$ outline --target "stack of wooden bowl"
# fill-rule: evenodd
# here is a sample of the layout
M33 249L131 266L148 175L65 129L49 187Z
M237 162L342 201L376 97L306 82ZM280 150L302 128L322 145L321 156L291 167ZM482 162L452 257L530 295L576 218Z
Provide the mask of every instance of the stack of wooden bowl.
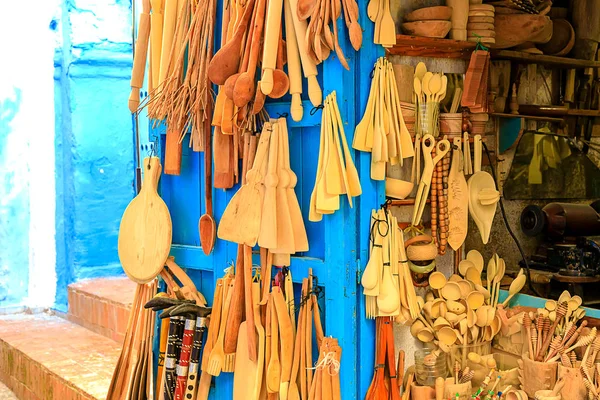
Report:
M405 33L410 35L435 38L445 38L451 29L452 24L450 21L452 14L452 8L445 6L435 6L418 9L405 15L402 28Z
M414 137L415 133L415 121L416 107L414 103L409 103L400 101L400 104L402 112L402 116L404 120L406 126L411 136Z
M468 40L474 42L480 41L484 44L494 44L496 35L495 30L495 9L493 5L487 4L471 4L469 7L469 13L467 27Z
M489 119L489 114L485 113L475 113L470 115L470 119L472 127L471 128L471 134L476 135L478 134L483 136L486 131L486 126Z

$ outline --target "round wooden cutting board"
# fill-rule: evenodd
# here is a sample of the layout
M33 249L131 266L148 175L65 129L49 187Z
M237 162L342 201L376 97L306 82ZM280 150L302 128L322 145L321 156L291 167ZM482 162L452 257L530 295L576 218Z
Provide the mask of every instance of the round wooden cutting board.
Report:
M159 158L155 157L144 158L143 167L144 174L142 187L139 194L129 203L122 217L119 230L118 243L118 250L119 258L124 270L130 279L138 283L147 283L156 277L163 268L169 254L172 240L172 224L169 211L165 203L158 194L157 187L162 169Z

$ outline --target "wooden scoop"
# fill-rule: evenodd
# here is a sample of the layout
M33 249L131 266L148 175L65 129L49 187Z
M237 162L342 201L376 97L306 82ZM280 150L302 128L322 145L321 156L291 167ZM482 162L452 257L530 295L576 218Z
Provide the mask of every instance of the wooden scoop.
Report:
M285 46L284 42L281 38L278 42L278 46L276 63L276 67L273 71L273 87L269 96L269 97L277 99L283 97L288 91L290 87L290 81L287 75L283 70Z
M157 192L157 187L161 172L160 158L156 157L146 157L143 162L144 170L142 187L139 194L129 203L122 217L119 229L118 244L118 252L120 261L126 274L137 283L147 283L156 277L163 268L169 254L172 238L172 223L168 208Z
M248 0L246 7L237 27L234 36L215 54L210 62L207 70L209 79L215 84L223 85L228 77L236 73L237 71L240 59L240 51L242 40L248 27L248 23L252 14L255 0Z

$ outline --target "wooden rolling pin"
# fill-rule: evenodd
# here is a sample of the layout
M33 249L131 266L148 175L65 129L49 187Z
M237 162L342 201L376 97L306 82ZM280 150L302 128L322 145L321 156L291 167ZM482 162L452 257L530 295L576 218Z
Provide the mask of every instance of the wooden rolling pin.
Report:
M316 65L308 55L307 50L306 37L307 25L307 21L302 21L298 18L297 13L292 12L293 22L294 28L296 33L296 37L301 60L303 73L308 82L308 92L310 101L315 107L321 104L322 100L322 92L316 77L317 75L317 70ZM283 0L289 2L291 10L296 10L297 6L298 0Z
M268 8L266 18L266 24L263 47L262 66L263 72L261 80L261 90L263 94L268 95L271 93L274 84L273 77L273 71L276 66L278 42L281 26L281 17L283 0L270 0L268 3Z
M175 33L175 29L177 14L177 10L178 0L166 0L165 5L163 27L163 35L161 44L159 78L158 83L155 87L159 87L167 77L172 46Z
M293 120L299 122L303 116L303 108L301 99L302 87L302 80L300 58L298 43L294 29L292 11L289 1L284 0L284 11L286 34L287 60L291 99L290 112Z
M158 88L161 58L162 36L163 36L164 0L151 0L152 9L151 20L151 57L150 66L152 83L152 87Z
M135 50L131 81L130 82L131 90L128 103L130 112L135 113L139 107L140 101L140 89L143 85L147 56L150 31L150 0L143 0L143 8L140 14L139 27L138 34L135 46Z

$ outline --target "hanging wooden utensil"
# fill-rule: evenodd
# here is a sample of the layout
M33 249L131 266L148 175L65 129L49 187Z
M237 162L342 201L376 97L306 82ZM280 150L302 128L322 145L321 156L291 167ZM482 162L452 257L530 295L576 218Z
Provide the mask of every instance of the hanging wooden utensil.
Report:
M462 169L463 165L461 159L461 138L454 138L453 142L454 146L448 185L449 194L448 199L449 227L448 238L448 242L452 248L456 251L465 241L468 229L468 186Z
M247 180L247 184L242 186L230 201L222 216L217 232L217 236L222 239L239 243L244 243L250 246L255 246L260 231L261 215L261 211L263 202L261 190L258 188L261 177L259 172L266 157L269 140L271 133L270 123L265 123L258 146L255 161L253 167L248 173Z
M206 118L205 122L206 128L204 133L205 139L204 161L205 177L205 185L204 189L205 193L205 213L200 217L198 226L200 241L202 249L205 255L209 255L212 251L214 247L216 236L216 223L212 214L212 154L210 120Z
M168 208L157 192L157 188L161 172L160 160L156 157L146 157L144 163L143 185L140 192L131 202L126 209L122 217L119 230L118 245L119 258L125 272L131 279L139 283L146 283L155 278L163 268L171 247L172 233L172 224Z

